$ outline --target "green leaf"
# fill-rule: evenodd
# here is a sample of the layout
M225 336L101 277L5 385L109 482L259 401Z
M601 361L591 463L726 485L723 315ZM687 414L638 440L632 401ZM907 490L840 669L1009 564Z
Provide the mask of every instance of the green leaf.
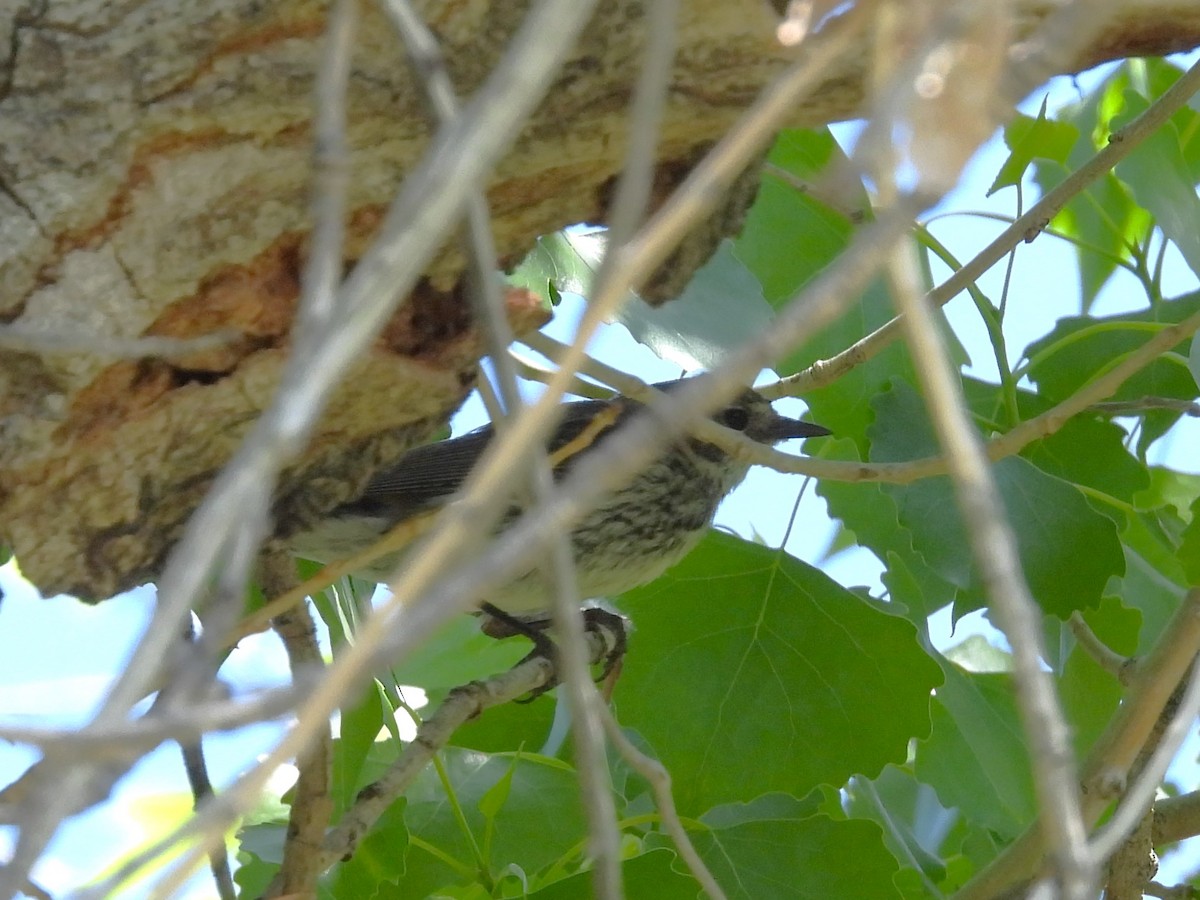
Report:
M1162 507L1170 507L1180 516L1186 517L1192 504L1200 495L1200 474L1194 474L1179 472L1160 466L1150 466L1148 470L1150 481L1149 487L1135 495L1134 502L1138 510L1147 511Z
M412 653L393 672L397 683L418 686L432 693L444 691L477 679L485 678L508 669L529 652L529 642L525 639L497 640L481 633L477 618L463 615L455 617Z
M281 824L269 825L262 824L242 828L238 835L240 848L237 854L238 866L234 874L235 883L242 889L241 896L258 897L263 895L281 865L286 831L286 826Z
M1110 592L1120 598L1125 605L1137 610L1143 615L1143 625L1139 634L1138 655L1148 653L1163 634L1185 593L1186 576L1178 556L1176 545L1162 529L1153 515L1146 513L1129 517L1121 536L1124 545L1127 564L1125 575L1113 583Z
M655 850L623 860L622 875L625 900L696 900L700 887L693 877L678 870L681 866L673 852L665 848ZM576 900L593 895L593 874L589 871L560 880L529 894L529 900Z
M1020 454L1046 473L1074 484L1083 485L1131 504L1135 495L1150 486L1147 467L1125 448L1125 431L1108 421L1077 416L1062 425L1056 432L1030 444Z
M481 841L488 823L480 807L485 798L500 780L511 777L510 793L491 821L492 835L488 847L487 865L491 873L499 873L512 865L531 873L543 869L586 839L586 828L580 804L576 772L561 762L528 753L490 755L448 747L443 753L443 761L467 824L477 841ZM408 790L405 820L413 838L405 872L398 883L405 896L425 896L444 885L463 884L475 880L473 856L436 774L428 767ZM450 866L442 856L456 861L461 868ZM437 848L437 855L425 847Z
M1200 498L1192 504L1190 511L1192 519L1183 531L1180 549L1178 556L1188 582L1189 586L1200 586Z
M1190 294L1175 300L1162 302L1142 312L1121 314L1109 317L1070 317L1061 319L1048 335L1030 345L1026 352L1031 362L1027 373L1045 399L1053 403L1060 402L1142 346L1162 327L1180 322L1200 310L1200 294ZM1186 342L1181 342L1168 354L1159 358L1127 380L1112 397L1116 400L1135 400L1148 396L1192 400L1196 392L1196 384L1185 364ZM1142 434L1139 440L1139 453L1143 456L1148 445L1178 420L1180 413L1167 410L1152 410L1144 413Z
M893 879L897 870L896 862L884 846L880 829L872 822L857 820L834 820L819 814L812 814L803 800L766 796L748 804L715 808L701 818L711 829L692 836L697 850L729 897L750 900L771 900L787 898L821 898L825 900L857 900L864 897L880 900L901 897Z
M480 813L488 820L495 820L500 813L512 791L512 781L517 762L520 758L519 754L512 757L512 763L506 773L484 792L477 803Z
M855 228L847 211L870 210L863 185L842 177L825 179L820 176L845 159L827 129L816 131L785 131L774 144L760 191L735 245L735 253L760 282L766 302L779 309L846 248ZM825 388L806 394L805 398L815 418L841 436L861 435L869 418L868 402L892 370L909 371L904 349L897 343ZM818 360L834 355L893 318L893 306L883 283L876 280L842 318L774 366L781 375L793 374ZM824 202L821 190L805 189L813 183L849 184L832 204Z
M852 223L844 207L840 210L818 198L807 186L826 172L834 161L844 162L844 156L828 129L783 131L773 146L759 193L736 242L736 253L760 282L767 302L778 308L844 249L851 235ZM865 211L871 208L862 185L855 185L846 205Z
M1020 726L1011 689L1011 679L1008 675L967 673L951 663L944 663L945 683L938 689L933 714L933 729L930 738L917 746L916 777L934 788L942 804L957 808L973 823L987 827L1005 839L1015 838L1034 818L1036 807L1028 761L1027 741Z
M1188 367L1194 381L1199 388L1200 386L1200 335L1193 335L1190 343L1190 347L1188 355Z
M1112 174L1106 174L1073 197L1051 222L1053 228L1075 239L1083 309L1087 311L1120 262L1130 260L1130 246L1143 246L1153 225L1153 217L1135 203L1128 187ZM1130 82L1129 66L1119 68L1084 101L1061 108L1055 119L1074 126L1083 138L1075 143L1065 166L1049 160L1035 162L1035 178L1044 193L1048 192L1109 142L1111 118L1120 110L1124 91Z
M1082 758L1107 726L1125 693L1117 678L1099 665L1085 649L1072 639L1073 647L1066 661L1059 683L1059 693L1070 724L1077 757ZM1142 622L1141 612L1124 606L1116 597L1106 597L1099 608L1082 612L1084 620L1100 640L1116 652L1131 657L1137 650L1137 638Z
M682 294L676 299L654 308L636 296L621 308L614 321L625 326L633 337L663 359L688 370L713 368L734 348L766 329L774 316L773 308L764 300L761 285L734 254L732 241L724 241L710 260L697 271Z
M766 328L775 313L764 297L758 280L733 253L733 243L724 241L711 259L696 272L680 297L654 308L636 295L630 295L612 321L625 327L632 336L661 358L688 370L715 367L730 350ZM590 232L568 231L539 239L537 247L508 279L513 283L531 288L548 282L555 292L568 291L586 295L590 290L607 244L607 232L600 230Z
M569 292L586 296L590 291L604 248L604 229L590 231L563 231L538 238L536 246L506 279L513 285L526 288L539 295L550 287L556 292Z
M846 790L847 813L852 817L870 820L880 826L885 844L902 867L915 862L929 879L938 883L946 877L946 863L942 855L944 842L958 815L940 804L932 788L917 781L911 773L889 764L877 779L853 778Z
M404 820L405 803L401 800L388 808L359 843L352 858L336 865L322 880L335 897L368 900L373 897L394 897L394 889L404 874L406 860L411 850L408 830Z
M1178 249L1193 272L1200 276L1200 234L1195 225L1200 218L1200 201L1195 190L1196 178L1185 156L1177 115L1147 136L1132 154L1116 164L1115 173L1130 187L1136 202L1153 214L1158 225ZM1125 95L1125 110L1113 127L1120 128L1149 108L1150 101L1135 92L1127 91ZM1180 111L1193 120L1187 125L1193 128L1196 114L1186 109Z
M381 685L372 679L358 703L350 707L343 707L340 719L340 735L334 744L332 779L332 791L336 809L339 813L348 808L353 801L360 785L359 777L363 764L383 725L384 704Z
M1046 118L1047 99L1044 99L1036 119L1018 113L1005 128L1005 143L1010 149L1010 155L1001 168L988 192L988 196L1003 188L1020 184L1026 170L1035 158L1045 159L1064 164L1079 135L1078 128L1067 122L1052 121Z
M1010 672L1013 666L1011 654L993 645L983 635L974 634L945 651L946 658L971 673L987 673Z
M772 790L802 795L821 783L840 785L853 773L876 773L889 761L903 761L909 738L927 733L929 692L938 679L937 667L919 645L913 625L847 592L818 571L786 555L715 531L686 560L653 584L622 596L621 605L637 625L615 698L621 723L643 734L671 772L679 810L690 815L720 802L749 798Z
M993 465L992 472L1016 540L1022 567L1033 596L1046 611L1065 619L1075 610L1098 605L1108 579L1125 571L1122 550L1115 524L1092 507L1076 487L1044 473L1021 458L1007 458ZM885 490L895 503L900 525L910 531L914 548L938 575L957 588L955 608L960 613L985 606L986 598L949 477L940 476L909 485L888 485ZM905 460L930 455L938 449L919 397L912 387L897 379L889 391L875 398L876 420L871 429L872 457L881 461Z
M472 749L490 753L496 753L517 749L538 750L549 734L555 717L556 694L548 693L531 703L512 703L490 709L486 714L467 722L456 731L452 739L453 745L466 749Z

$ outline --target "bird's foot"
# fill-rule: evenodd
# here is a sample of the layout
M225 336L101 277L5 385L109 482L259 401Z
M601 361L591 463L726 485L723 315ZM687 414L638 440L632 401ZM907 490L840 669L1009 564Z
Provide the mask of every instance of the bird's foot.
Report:
M627 649L630 622L625 616L600 607L589 607L583 610L585 633L595 635L597 646L601 648L593 662L604 667L596 681L605 684L604 695L608 700L621 668L621 664ZM539 657L548 659L557 666L557 648L549 633L552 621L549 617L521 618L508 613L488 603L480 605L485 618L480 629L489 636L500 639L522 634L533 642L535 648L520 662ZM518 702L528 703L557 686L558 679L554 678Z

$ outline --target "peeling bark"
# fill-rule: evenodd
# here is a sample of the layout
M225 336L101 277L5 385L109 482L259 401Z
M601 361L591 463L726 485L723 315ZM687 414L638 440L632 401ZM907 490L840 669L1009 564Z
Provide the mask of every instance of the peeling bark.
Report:
M230 329L229 345L182 359L111 360L101 355L0 352L0 529L40 588L100 598L154 577L184 521L278 384L306 252L313 80L324 23L324 4L299 0L68 2L0 0L0 318L28 328L92 334L101 350L106 337L153 335L191 337ZM349 378L307 453L286 472L274 513L283 533L351 495L376 467L436 430L469 390L482 344L460 304L464 263L460 248L450 240L428 268L421 286ZM603 221L607 197L625 151L628 101L644 39L641 2L609 0L488 186L501 267L517 263L540 235L578 221ZM676 183L796 53L775 43L776 12L763 0L689 0L680 21L679 50L657 161L664 185ZM371 239L382 211L430 139L427 116L398 40L377 11L365 3L347 102L352 172L348 209L348 258L352 261ZM452 80L465 98L488 76L526 10L528 3L426 0L418 4L443 43ZM1190 3L1125 0L1098 41L1075 67L1133 53L1164 53L1200 44L1200 10ZM704 224L648 287L651 297L671 297L739 219L754 190L740 183L723 214ZM852 117L862 104L870 47L842 62L793 118L796 125ZM509 311L518 330L537 327L543 314L535 296L513 291ZM1025 3L1018 19L1027 30L1045 14L1045 4Z

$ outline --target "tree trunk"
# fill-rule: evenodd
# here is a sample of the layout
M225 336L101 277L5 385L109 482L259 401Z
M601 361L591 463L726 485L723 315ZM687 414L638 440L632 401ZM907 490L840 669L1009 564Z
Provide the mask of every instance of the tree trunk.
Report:
M0 336L0 527L28 577L43 589L99 598L154 578L187 516L272 395L285 360L307 242L314 78L325 21L325 5L304 0L86 3L0 0L0 313L14 330ZM351 496L375 468L441 426L472 385L481 343L462 302L464 260L459 246L448 240L422 280L338 394L311 445L285 474L275 510L279 531L291 530ZM640 2L608 0L487 187L501 268L517 263L540 235L577 222L600 222L625 152L628 104L645 36ZM776 43L777 12L761 0L692 0L683 4L675 68L658 154L658 200L683 178L703 151L728 130L756 94L798 54ZM388 203L428 142L430 130L420 88L394 32L374 6L363 4L347 104L350 177L347 266L369 242ZM488 76L526 12L527 3L429 0L416 4L440 40L458 94L467 98ZM1200 9L1191 3L1125 2L1076 68L1128 54L1171 52L1200 43ZM794 116L794 125L811 125L853 116L862 104L870 46L842 60ZM651 295L671 296L738 220L753 191L732 191L725 211L652 284ZM120 343L141 335L192 339L215 333L229 336L217 346L179 356L131 356ZM508 310L517 330L539 327L546 313L539 297L511 290ZM1016 27L1027 30L1046 12L1042 4L1025 3ZM61 345L54 353L43 347L50 333Z

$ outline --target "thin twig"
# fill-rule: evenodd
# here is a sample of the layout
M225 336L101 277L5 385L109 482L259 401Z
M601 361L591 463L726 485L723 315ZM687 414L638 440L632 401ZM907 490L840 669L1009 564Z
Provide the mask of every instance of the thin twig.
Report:
M304 358L318 345L327 329L338 317L337 289L343 273L346 203L350 166L346 135L346 101L358 12L356 0L337 0L331 7L315 85L314 139L311 208L314 220L309 257L302 276L302 299L296 319L297 354Z
M305 441L337 382L414 286L422 270L464 208L466 199L510 144L526 117L544 94L594 7L594 0L542 0L530 10L499 63L459 118L434 136L420 163L410 172L384 220L377 239L340 290L337 305L345 314L311 354L291 356L275 402L256 424L190 521L159 580L161 602L137 649L93 721L107 725L122 718L158 678L171 638L209 579L209 574L248 507L266 508L279 469ZM62 810L91 780L87 764L54 781L54 792L44 791L41 803L26 822L9 866L0 875L0 887L19 884L62 818ZM261 767L208 807L208 817L224 816L253 802L268 773ZM187 866L193 849L179 863Z
M1127 775L1148 739L1157 727L1162 710L1200 651L1200 587L1189 591L1155 647L1144 657L1124 701L1092 748L1082 769L1083 807L1085 822L1093 824L1126 784ZM991 900L1029 878L1036 872L1043 855L1043 839L1039 823L1035 822L993 860L975 874L955 895L955 900Z
M567 533L563 531L550 547L549 579L553 587L554 617L559 634L560 663L575 727L578 766L585 808L591 826L597 895L605 900L620 898L620 839L600 729L588 720L589 692L594 694L586 656L579 591L572 548ZM481 191L469 200L466 231L471 249L470 296L476 318L484 328L507 414L518 415L524 406L517 386L515 368L507 351L514 338L506 318L495 272L496 256L487 202ZM435 38L406 0L389 0L385 5L403 38L416 67L423 70L429 105L443 122L451 121L458 113L456 98ZM665 61L649 53L634 98L636 134L638 106L645 106L647 93L664 98L674 52L652 38L648 48L658 51ZM533 502L543 502L552 488L553 476L544 447L536 441L515 475L527 470ZM662 25L662 10L667 10L665 33L669 41L673 33L674 2L660 2L651 7L651 30ZM644 165L634 166L629 172L649 168L655 157L651 146ZM660 114L651 116L649 134L654 139ZM493 416L498 433L503 433L506 420ZM645 72L653 72L660 77L647 84Z
M662 825L673 841L681 858L711 900L725 900L725 894L693 845L679 816L672 795L670 773L661 762L642 753L625 735L607 707L602 707L600 717L609 739L625 761L647 781L654 794Z
M163 710L139 719L110 726L93 728L81 733L72 729L44 728L0 725L0 741L36 746L53 755L58 745L69 745L92 757L123 756L132 748L144 753L166 740L183 742L193 740L206 733L231 730L278 718L288 712L295 704L298 693L293 687L268 689L248 698L207 700L179 710ZM8 800L7 787L0 794L0 803Z
M1092 660L1107 672L1115 677L1123 684L1128 684L1136 669L1136 659L1124 656L1114 651L1097 636L1078 611L1074 611L1068 620L1068 625L1079 644Z
M1132 785L1128 788L1114 814L1092 838L1090 843L1091 851L1099 861L1109 857L1133 830L1147 813L1171 763L1200 712L1200 666L1193 666L1192 674L1176 712L1167 726L1159 743Z
M1150 897L1159 898L1159 900L1194 900L1198 895L1196 888L1186 883L1173 886L1167 886L1157 882L1151 882L1143 887L1143 895Z
M1190 417L1200 417L1200 402L1164 397L1148 397L1126 401L1112 401L1093 404L1089 409L1101 415L1114 416L1135 416L1151 410L1166 410Z
M1110 136L1109 143L1061 183L1052 189L985 248L928 294L929 302L944 305L981 276L1021 241L1032 241L1059 211L1087 186L1107 173L1185 104L1200 87L1200 62L1196 62L1139 117ZM872 358L900 337L898 320L894 319L830 359L817 361L803 371L787 377L769 389L771 397L798 396L831 383Z
M295 760L298 775L292 798L281 867L265 893L267 897L298 895L305 896L315 895L317 878L321 871L316 864L316 857L332 815L333 805L331 790L333 746L328 720L326 726ZM315 624L306 603L301 602L275 618L273 625L286 650L293 678L322 670L324 664L316 636ZM264 552L262 580L264 589L276 591L295 581L293 560L284 550Z
M545 384L554 376L554 371L510 349L509 354L512 358L518 375L524 379ZM567 393L591 399L612 399L616 392L576 377L567 388Z
M241 336L236 330L225 330L190 338L179 338L151 335L128 337L98 335L94 331L74 330L58 327L52 330L37 329L21 323L0 325L0 350L42 355L70 354L112 359L172 358L224 348L236 342Z
M380 815L403 794L436 753L446 746L455 730L487 709L510 702L554 682L557 677L553 661L543 656L531 655L503 674L455 688L431 715L422 721L414 738L381 776L361 791L334 828L330 830L316 856L315 863L322 872L338 861L348 859ZM611 650L606 633L591 630L587 634L588 651L593 664L602 661Z
M191 740L181 741L179 745L185 772L196 808L214 793L203 745L203 735ZM220 900L236 900L237 892L234 884L225 841L219 841L211 847L209 855L210 869ZM192 703L182 704L175 701L172 692L179 689L188 690L187 679L180 679L159 694L155 704L167 707L190 707ZM212 654L212 661L204 666L204 683L210 686L214 682L219 665L219 654ZM202 637L196 633L194 618L188 630L189 649L202 650ZM185 659L185 663L193 661Z
M1012 646L1016 693L1030 756L1045 838L1055 863L1059 889L1068 900L1084 900L1090 896L1097 879L1095 863L1088 855L1078 780L1069 731L1051 675L1042 669L1041 660L1045 656L1039 611L1024 579L1014 534L1004 516L1004 506L977 433L971 421L933 312L920 290L920 277L913 250L897 253L891 268L891 282L905 337L926 398L926 406L943 449L966 530L994 618Z
M1152 338L1109 370L1086 384L1068 398L1040 415L1022 422L1008 432L988 442L984 447L989 460L994 461L1013 455L1034 441L1057 432L1070 418L1086 410L1096 402L1112 395L1124 382L1163 354L1200 329L1200 312L1177 324L1165 327ZM829 480L875 482L906 484L928 477L947 473L945 458L937 456L893 464L848 462L796 457L776 451L757 450L752 461L785 472L803 474ZM705 439L717 443L718 437L705 435Z
M27 895L34 900L53 900L52 895L31 880L27 879L21 889L22 893Z

